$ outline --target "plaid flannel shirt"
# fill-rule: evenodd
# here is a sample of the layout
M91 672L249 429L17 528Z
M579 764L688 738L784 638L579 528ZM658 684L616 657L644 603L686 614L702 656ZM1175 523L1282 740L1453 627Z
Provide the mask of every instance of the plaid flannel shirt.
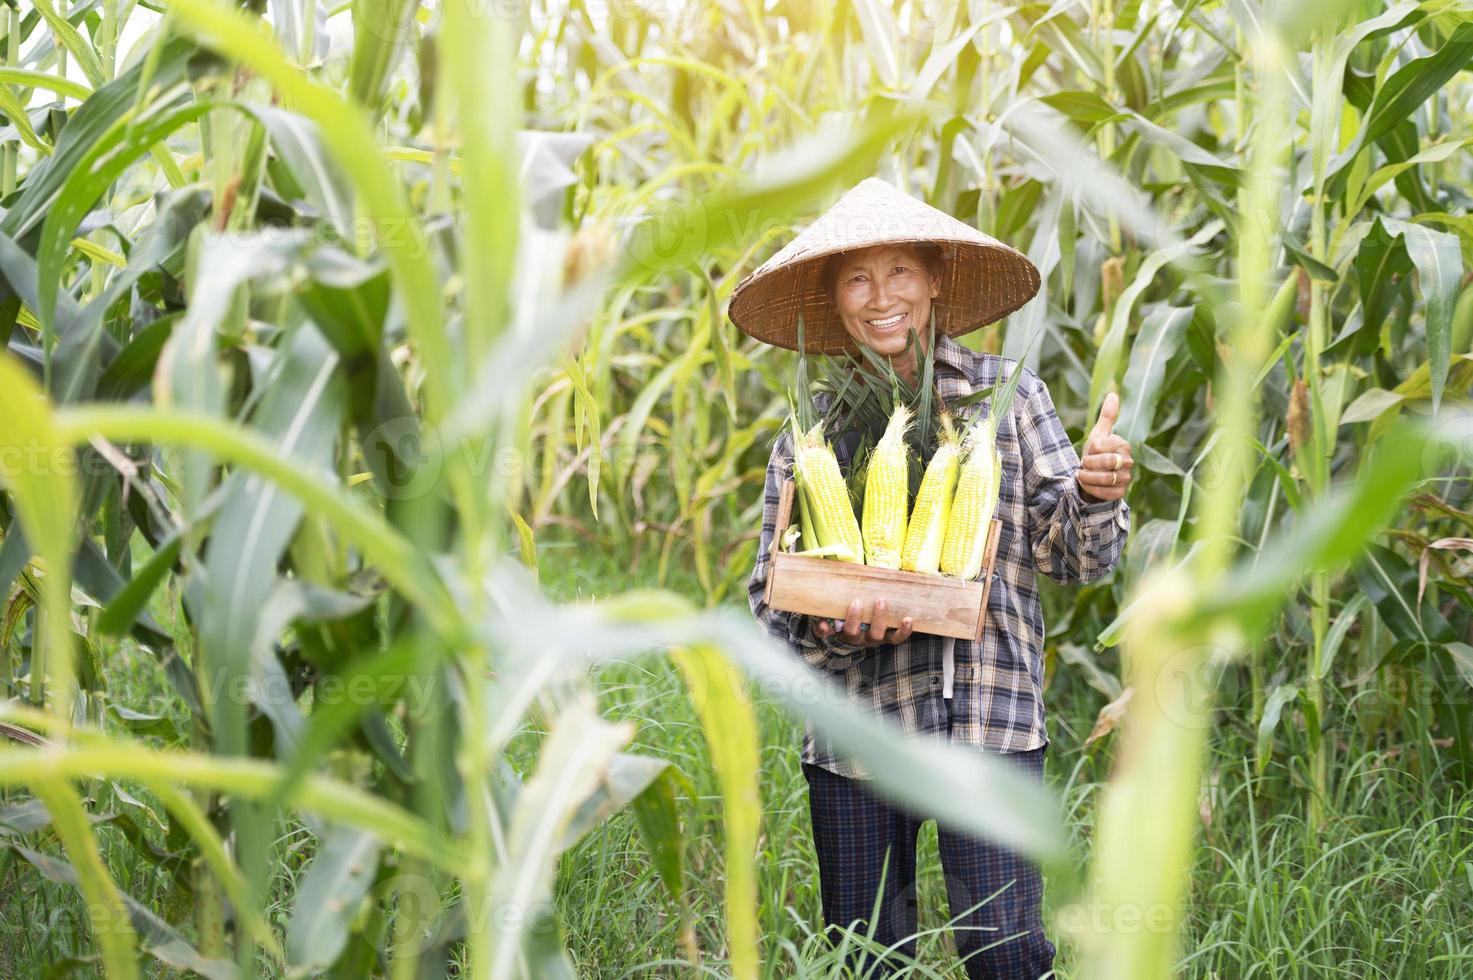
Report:
M903 643L856 648L832 636L821 640L813 631L814 617L772 609L763 601L782 482L791 475L792 441L786 428L775 441L766 473L762 527L748 591L753 614L767 634L787 642L805 662L837 680L849 698L877 712L895 716L906 731L1000 753L1030 751L1048 743L1042 694L1044 623L1034 576L1037 571L1060 583L1090 582L1107 574L1119 558L1130 526L1128 503L1121 501L1085 501L1074 475L1080 460L1059 418L1045 383L1025 366L1008 416L997 427L997 447L1003 464L997 515L1002 522L982 641L955 640L953 689L961 722L948 725L948 707L942 697L943 636L916 633ZM996 355L975 353L943 334L937 338L934 376L938 395L947 404L996 382L1003 366L1017 363ZM810 722L806 724L801 760L851 778L871 778L860 762L835 751ZM835 440L835 453L844 472L848 474L857 434ZM989 400L954 410L962 421L988 411ZM817 400L820 412L828 408L822 395Z

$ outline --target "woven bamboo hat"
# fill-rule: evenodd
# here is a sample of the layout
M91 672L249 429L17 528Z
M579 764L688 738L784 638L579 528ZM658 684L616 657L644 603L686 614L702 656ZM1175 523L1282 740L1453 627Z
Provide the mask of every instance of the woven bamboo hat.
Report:
M945 267L938 295L933 301L938 330L954 337L994 322L1021 307L1037 293L1040 283L1039 271L1024 254L881 180L867 177L846 193L812 224L737 285L729 305L729 315L739 329L760 341L796 350L798 317L802 313L806 350L833 354L856 349L822 280L822 268L828 256L878 244L925 241L941 247Z

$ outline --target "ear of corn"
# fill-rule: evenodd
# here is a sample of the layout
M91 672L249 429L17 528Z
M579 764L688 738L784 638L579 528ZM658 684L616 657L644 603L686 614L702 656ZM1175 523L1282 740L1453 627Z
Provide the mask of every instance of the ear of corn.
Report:
M996 449L995 430L992 417L976 422L969 432L965 449L966 458L962 466L947 525L940 566L942 573L965 580L975 579L980 573L991 519L996 506L1000 484L1000 458Z
M901 549L905 543L909 489L905 435L912 415L904 405L898 405L892 414L884 434L869 457L864 488L862 530L866 564L893 569L900 568Z
M858 524L845 482L833 452L822 437L822 422L795 436L794 467L799 492L805 496L805 516L811 524L820 549L831 549L834 556L844 561L863 563L863 545Z
M801 543L803 551L812 551L821 547L818 540L809 504L809 494L805 491L802 478L797 474L795 465L794 479L795 485L795 499L800 513Z
M902 570L937 573L960 466L960 447L948 415L941 415L941 433L938 446L925 472L907 528L901 559Z

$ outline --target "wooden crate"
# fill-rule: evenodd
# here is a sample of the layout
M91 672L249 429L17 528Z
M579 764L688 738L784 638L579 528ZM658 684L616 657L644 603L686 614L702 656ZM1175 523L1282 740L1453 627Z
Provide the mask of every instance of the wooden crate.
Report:
M840 620L846 618L849 602L857 596L863 603L861 622L871 622L876 598L887 598L890 618L886 628L897 626L905 615L913 618L913 632L976 640L981 638L1001 522L994 518L990 524L980 580L964 581L942 575L893 570L822 558L809 557L781 551L781 541L791 519L795 485L790 478L782 488L764 601L772 608Z

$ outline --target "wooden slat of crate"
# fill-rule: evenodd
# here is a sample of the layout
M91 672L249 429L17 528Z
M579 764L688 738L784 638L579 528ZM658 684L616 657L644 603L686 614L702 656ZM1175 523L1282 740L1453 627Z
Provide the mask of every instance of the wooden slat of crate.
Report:
M858 597L863 605L861 621L872 622L875 599L886 598L890 615L887 626L897 626L904 615L913 619L913 631L976 640L981 638L1000 525L996 519L990 524L981 580L962 581L944 576L894 570L781 552L780 541L791 519L794 485L790 479L783 487L773 542L765 600L771 608L842 620L847 614L849 601Z

